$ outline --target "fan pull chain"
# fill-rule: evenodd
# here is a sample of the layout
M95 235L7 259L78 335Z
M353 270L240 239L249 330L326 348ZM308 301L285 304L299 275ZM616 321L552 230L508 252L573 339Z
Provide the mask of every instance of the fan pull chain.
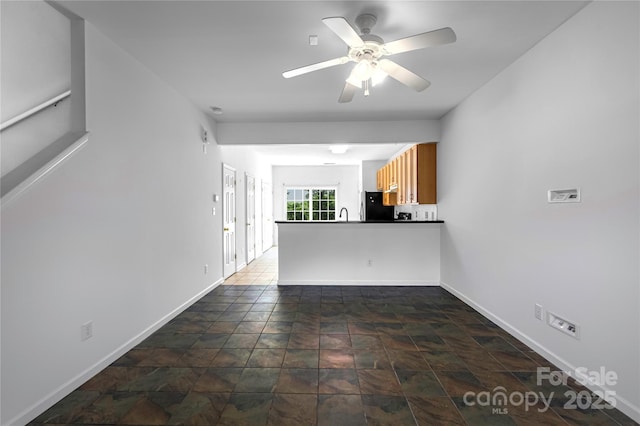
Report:
M369 81L371 80L365 80L364 83L364 96L369 96L370 92L369 91Z

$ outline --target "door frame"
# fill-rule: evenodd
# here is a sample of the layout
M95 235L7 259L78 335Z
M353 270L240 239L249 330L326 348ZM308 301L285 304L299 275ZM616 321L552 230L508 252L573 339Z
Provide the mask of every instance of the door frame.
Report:
M274 240L273 235L274 231L273 220L273 186L271 182L261 181L261 199L262 207L261 211L262 229L262 240L261 249L263 253L273 247Z
M247 265L256 258L256 247L257 249L256 239L256 180L255 176L245 172L245 211L246 225L245 229L246 249L246 261ZM250 229L251 225L253 229L253 248L252 252L253 254L250 258ZM249 181L253 181L253 200L249 199L250 190ZM253 217L250 216L250 211L253 211Z
M223 278L225 279L237 272L237 233L236 226L237 218L236 211L237 201L236 197L237 191L236 185L237 179L237 172L235 168L225 163L222 163L222 182L223 206L222 234ZM233 177L233 194L232 205L234 218L233 219L233 254L234 258L232 267L227 267L227 256L226 237L225 232L229 232L226 228L225 218L227 214L228 204L226 200L225 175L227 171L231 172Z

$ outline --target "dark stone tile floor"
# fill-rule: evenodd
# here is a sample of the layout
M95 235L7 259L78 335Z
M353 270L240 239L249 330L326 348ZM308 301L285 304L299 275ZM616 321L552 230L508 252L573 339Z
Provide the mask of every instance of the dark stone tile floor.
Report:
M626 425L637 424L615 409L567 409L564 394L567 390L585 390L575 383L557 387L536 385L536 368L545 366L556 369L536 353L440 287L296 287L220 285L158 331L37 418L32 424L211 425L494 425ZM474 397L483 392L495 395L497 387L507 394L537 392L555 396L549 410L540 404L526 408L523 404L483 405Z

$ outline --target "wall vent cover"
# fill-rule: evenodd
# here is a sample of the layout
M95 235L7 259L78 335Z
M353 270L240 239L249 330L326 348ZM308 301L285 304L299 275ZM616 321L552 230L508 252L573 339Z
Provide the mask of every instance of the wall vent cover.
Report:
M580 190L579 188L569 189L548 190L548 203L575 203L581 201Z
M580 329L578 325L565 319L560 317L553 313L547 311L547 318L549 326L558 330L579 340L580 333Z

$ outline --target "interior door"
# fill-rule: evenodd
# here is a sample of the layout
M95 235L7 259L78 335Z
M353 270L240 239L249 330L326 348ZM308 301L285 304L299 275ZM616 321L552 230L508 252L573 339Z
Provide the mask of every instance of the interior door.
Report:
M263 220L262 233L262 251L264 252L273 246L273 218L272 195L272 184L264 181L262 184L262 216Z
M236 215L235 213L236 209L235 190L236 174L235 169L223 164L223 245L223 275L225 279L236 272L236 236L235 229Z
M256 237L255 214L256 201L255 198L255 178L247 173L246 176L246 224L247 264L248 264L255 259Z

